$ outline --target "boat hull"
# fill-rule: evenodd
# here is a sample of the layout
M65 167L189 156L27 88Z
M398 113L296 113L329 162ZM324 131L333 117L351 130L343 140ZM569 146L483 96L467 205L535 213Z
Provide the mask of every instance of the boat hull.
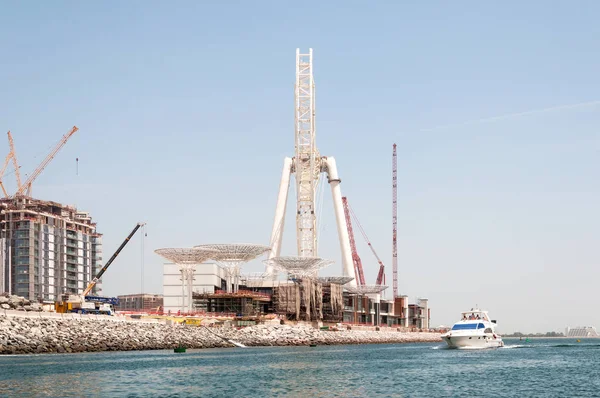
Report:
M449 348L460 349L478 349L497 348L505 346L502 340L499 336L495 338L492 336L465 336L447 335L443 335L442 338Z

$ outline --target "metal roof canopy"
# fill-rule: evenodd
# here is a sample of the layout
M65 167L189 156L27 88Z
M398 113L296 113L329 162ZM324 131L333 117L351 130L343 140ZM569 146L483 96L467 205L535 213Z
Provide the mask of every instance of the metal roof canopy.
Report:
M362 295L373 294L379 293L388 288L388 286L380 285L360 285L356 286L344 286L344 290L345 290L351 293L356 294Z
M289 256L285 257L275 257L264 261L264 263L284 272L293 277L305 278L307 277L314 278L316 273L320 269L334 263L334 261L320 258L321 257L308 257Z

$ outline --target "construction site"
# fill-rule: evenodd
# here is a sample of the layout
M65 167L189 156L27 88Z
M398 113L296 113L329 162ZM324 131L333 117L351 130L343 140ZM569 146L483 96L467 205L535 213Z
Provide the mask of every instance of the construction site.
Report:
M293 322L342 323L428 329L430 316L428 300L422 297L411 305L407 296L399 293L397 253L397 183L396 144L392 152L392 272L393 276L392 299L385 299L386 269L348 200L341 192L341 181L335 158L320 155L315 138L315 86L313 74L313 49L306 53L296 52L294 157L284 157L269 244L202 244L192 247L156 249L156 253L166 260L163 267L163 296L159 304L156 297L146 297L142 294L122 296L125 301L119 306L119 299L102 297L101 277L130 239L145 223L139 223L107 262L102 261L102 237L90 215L73 207L32 197L32 185L61 149L78 130L75 125L67 132L33 172L22 183L12 133L8 132L9 152L0 171L0 187L5 195L0 200L0 292L53 306L56 312L110 313L114 311L152 313L156 315L216 316L248 322L258 322L266 317ZM323 194L325 181L329 184L333 201L342 264L338 276L320 276L319 273L335 261L319 257L318 215L321 211L315 198ZM295 215L296 221L295 235L297 250L296 255L281 255L287 201L292 181L295 185L296 201ZM377 263L377 277L373 284L367 282L355 238L354 229L359 231ZM264 273L242 274L242 265L263 257ZM16 188L14 193L8 193L3 180L10 163L13 167Z
M57 300L61 294L79 294L92 279L95 272L101 267L102 253L102 235L97 232L95 223L88 212L80 211L76 208L51 201L36 199L31 196L32 185L60 150L79 129L74 126L62 137L58 143L26 180L22 183L12 133L8 131L9 152L0 171L0 184L4 197L0 199L0 291L24 297L30 300L47 301ZM12 160L16 185L16 192L9 194L2 180ZM99 282L93 289L93 294L101 294L103 286Z
M315 86L313 74L313 52L301 53L298 48L296 56L294 156L284 158L270 242L266 245L254 244L207 244L190 247L156 249L156 253L165 259L163 279L164 306L163 313L194 316L215 316L258 321L265 316L276 317L282 321L294 321L396 326L421 329L429 329L430 311L427 298L421 298L411 305L407 296L399 293L398 282L397 241L397 157L394 143L392 157L392 257L393 291L391 299L382 298L382 292L387 289L384 263L378 255L348 201L341 193L341 181L334 156L321 156L316 144L315 133ZM316 199L323 174L331 189L342 261L340 276L320 277L318 272L335 262L318 256L318 209ZM287 201L293 174L296 196L296 235L297 253L293 256L282 256L281 252ZM365 279L362 261L357 251L353 224L361 233L378 264L377 279L370 285ZM264 273L241 274L242 265L264 255Z

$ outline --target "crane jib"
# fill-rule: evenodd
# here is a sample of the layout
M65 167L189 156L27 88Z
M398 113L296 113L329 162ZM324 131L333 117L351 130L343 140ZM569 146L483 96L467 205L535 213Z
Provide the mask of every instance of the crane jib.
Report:
M105 264L88 285L84 291L84 295L87 295L93 288L114 260L136 232L143 224L139 222L134 229L133 229L129 235L122 243L115 253L111 257L106 264Z

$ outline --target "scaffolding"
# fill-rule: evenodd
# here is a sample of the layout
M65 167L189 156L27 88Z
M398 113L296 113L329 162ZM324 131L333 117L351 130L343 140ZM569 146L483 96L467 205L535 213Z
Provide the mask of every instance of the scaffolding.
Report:
M271 296L263 293L244 290L239 290L236 292L216 291L215 293L193 293L194 309L201 312L226 314L244 318L249 317L257 317L268 313L268 308L271 301Z

